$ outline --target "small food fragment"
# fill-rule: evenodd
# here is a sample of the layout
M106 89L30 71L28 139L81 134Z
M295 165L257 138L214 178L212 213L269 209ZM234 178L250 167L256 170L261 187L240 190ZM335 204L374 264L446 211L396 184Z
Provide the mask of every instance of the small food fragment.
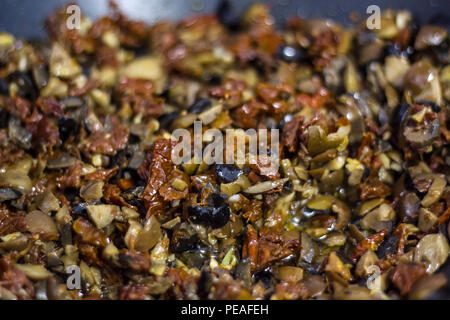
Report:
M119 215L120 209L119 207L112 205L88 205L86 209L90 218L95 224L99 229L105 228L107 226L113 221L115 217Z

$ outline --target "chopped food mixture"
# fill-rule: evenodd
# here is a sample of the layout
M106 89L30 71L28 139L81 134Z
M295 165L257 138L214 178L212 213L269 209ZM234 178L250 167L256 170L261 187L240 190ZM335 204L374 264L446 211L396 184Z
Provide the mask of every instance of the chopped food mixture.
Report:
M384 10L380 29L368 30L364 20L356 20L351 28L326 20L291 18L283 28L277 28L266 4L254 4L241 16L234 16L228 4L221 5L216 15L200 15L175 22L163 21L152 25L128 19L112 1L109 15L94 21L83 15L79 29L68 30L66 9L61 7L44 21L48 34L46 41L19 39L8 33L0 33L0 299L258 299L422 299L441 296L450 276L449 254L450 210L450 44L448 30L438 25L420 25L409 11ZM194 132L194 122L201 121L204 133L208 129L239 134L248 129L279 130L278 167L266 171L267 153L251 163L249 153L244 154L245 163L230 164L189 161L176 165L171 157L178 142L172 134L177 128ZM203 151L213 138L205 134L199 141Z

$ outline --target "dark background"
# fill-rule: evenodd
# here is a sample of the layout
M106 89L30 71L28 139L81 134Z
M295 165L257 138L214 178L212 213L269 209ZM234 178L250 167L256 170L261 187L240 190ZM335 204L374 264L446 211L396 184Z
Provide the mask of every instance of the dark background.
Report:
M258 2L270 3L278 24L283 23L287 17L295 16L306 17L327 17L345 24L349 23L349 12L355 11L364 16L369 5L378 5L383 10L389 8L399 8L411 10L420 23L425 23L431 20L450 29L450 0L271 0L262 0ZM0 0L0 31L7 31L19 37L41 37L45 35L43 27L43 20L47 14L57 7L76 1L64 0ZM153 22L162 19L178 20L184 17L206 12L214 12L220 0L116 0L123 12L132 18ZM107 13L108 5L108 0L78 0L82 13L92 18L96 18ZM238 11L242 11L250 4L259 1L254 0L231 0Z

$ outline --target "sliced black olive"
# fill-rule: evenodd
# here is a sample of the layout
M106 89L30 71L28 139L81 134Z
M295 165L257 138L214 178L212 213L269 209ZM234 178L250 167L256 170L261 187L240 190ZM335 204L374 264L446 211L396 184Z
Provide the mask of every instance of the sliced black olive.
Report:
M72 213L76 215L85 215L87 212L87 206L91 204L87 203L83 202L84 203L79 203L72 207Z
M236 181L238 178L243 172L241 169L236 166L232 164L217 164L215 167L216 174L221 181L221 182L226 183L230 183Z
M378 248L376 254L377 252L378 257L381 259L385 258L387 255L395 254L397 250L397 246L399 238L400 237L396 235L392 235L387 238L387 240L382 243Z
M68 201L72 202L77 198L79 194L79 190L75 188L68 188L64 190L64 195Z
M296 47L286 45L282 45L277 48L276 56L277 58L286 62L299 62L303 60L306 56L306 53L304 49L300 47Z
M136 186L126 190L122 193L122 195L125 199L140 198L145 189L145 185L143 186Z
M0 76L0 94L3 95L9 95L9 86L6 81L2 78Z
M188 210L189 215L194 223L212 227L214 229L223 227L230 219L230 209L228 205L226 205L216 208L212 208L199 206L189 207Z
M218 19L222 24L230 30L233 31L237 30L239 28L240 20L240 14L236 7L232 2L233 1L226 0L222 0L219 4L217 10L216 9Z
M409 111L410 107L410 105L406 103L402 103L398 105L394 111L391 119L392 125L394 129L399 129L406 117Z
M213 212L213 208L200 206L194 206L188 208L188 212L190 217L191 217L193 222L199 224L207 224L210 219L212 216Z
M328 215L332 214L332 213L331 209L327 210L322 210L312 209L306 206L305 205L302 209L302 213L304 216L309 218L318 215Z
M4 187L5 188L0 188L0 202L6 201L8 200L12 200L20 198L21 194L20 192L12 188Z
M403 50L398 43L394 43L396 44L386 45L384 48L384 55L385 57L389 56L406 57L406 58L410 56L414 53L414 48L410 46Z
M259 282L260 280L264 285L267 290L271 285L274 280L273 273L271 269L272 268L265 268L267 269L260 270L254 273L253 276L253 281L255 284Z
M179 114L179 112L175 111L174 112L168 113L161 115L158 119L160 126L160 128L165 128L169 127L172 123L172 122L178 118Z
M215 209L214 209L213 213L212 220L210 223L211 227L216 228L220 228L226 225L226 223L230 220L231 216L231 211L228 205L217 208Z
M283 187L281 194L283 195L287 195L292 193L293 189L293 184L291 180L290 180L286 182Z
M38 93L28 73L17 71L15 71L8 76L8 81L17 84L18 88L18 90L17 94L22 97L30 100L33 101L37 98L38 94Z
M223 79L222 76L216 73L207 73L203 75L203 80L211 85L216 86L220 85L223 83Z
M226 201L227 197L226 195L216 193L212 193L209 199L208 200L211 207L217 208L226 205Z
M188 112L196 114L202 113L203 112L210 108L212 105L212 103L210 99L206 98L201 98L197 100L188 108Z
M173 233L170 245L171 247L171 251L175 253L182 253L196 248L199 240L194 230L189 226L185 224L181 224L179 228Z
M75 135L78 131L79 127L79 125L75 119L63 116L64 117L60 117L58 121L58 125L60 137L64 143L71 135Z

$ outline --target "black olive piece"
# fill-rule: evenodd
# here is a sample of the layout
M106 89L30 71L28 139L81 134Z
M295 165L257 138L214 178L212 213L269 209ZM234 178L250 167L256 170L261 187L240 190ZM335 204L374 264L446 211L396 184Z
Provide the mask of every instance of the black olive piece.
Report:
M255 284L259 282L260 280L264 285L267 290L271 285L273 279L274 279L272 271L270 268L266 268L266 269L261 270L254 273L253 276L253 280Z
M327 215L331 214L331 210L320 210L312 209L306 206L304 208L303 206L302 212L304 216L309 218L318 215Z
M199 206L189 207L188 210L189 215L194 223L209 226L215 229L223 227L230 219L230 209L228 205L226 205L216 208L212 208Z
M210 205L211 206L215 208L221 207L225 205L226 205L226 201L227 197L226 195L216 193L212 193L208 200L208 201Z
M392 126L393 128L398 130L401 126L407 115L410 108L410 105L406 103L400 103L396 108L393 113L391 120Z
M388 254L394 254L397 250L397 246L399 238L399 236L395 235L391 235L379 246L376 252L379 258L381 259L385 258Z
M179 112L175 111L174 112L168 113L161 115L158 119L159 125L160 123L160 128L166 128L170 126L173 122L175 120L176 120L179 115Z
M188 108L188 112L196 114L199 114L205 111L211 107L212 105L212 103L210 99L206 98L201 98L197 100Z
M231 1L227 0L222 0L219 4L216 11L216 14L220 22L231 31L235 31L239 29L240 21L240 14L236 7Z
M72 213L76 215L85 215L87 212L87 206L90 204L88 203L83 202L78 204L77 204L72 207Z
M368 178L371 172L371 169L370 169L366 167L365 167L363 172L362 181L363 181Z
M21 197L21 192L12 188L6 187L2 187L4 188L0 188L0 203L3 201L12 200L17 199Z
M58 125L60 137L63 142L64 142L72 135L76 135L78 131L79 127L79 125L75 119L68 117L63 116L58 119Z
M142 186L135 186L129 189L125 190L122 194L122 195L125 199L140 198L145 189L145 184Z
M306 53L304 49L300 47L295 47L286 45L282 45L277 48L276 56L277 58L286 62L299 62L305 59L306 55Z
M434 102L427 100L423 100L419 102L416 104L423 105L426 107L431 107L433 112L435 112L437 113L441 111L441 107L437 104Z
M293 189L293 184L291 180L288 180L283 186L282 193L281 191L282 195L287 195L292 193Z
M110 158L110 163L108 164L108 168L112 168L116 166L118 166L119 169L116 175L117 176L121 177L123 167L124 158L126 158L126 151L124 150L118 150L115 155Z
M17 94L22 97L27 99L33 101L38 97L38 93L28 73L19 71L15 71L8 76L7 79L10 82L16 83L18 87L18 91Z
M213 210L213 215L212 220L214 220L210 222L211 227L216 228L220 228L226 225L230 219L231 217L231 211L228 205L227 205L220 207Z
M3 109L0 109L0 129L6 128L8 125L9 115L7 111Z
M69 202L73 202L78 196L79 192L78 189L74 188L66 188L63 193L65 197Z
M188 213L194 223L199 224L204 224L208 223L208 222L212 216L213 212L213 208L199 206L188 207Z
M413 54L414 53L414 49L412 47L408 47L404 50L402 50L402 49L398 43L394 43L396 44L392 44L384 46L383 50L384 54L385 57L390 56L403 57L407 57Z
M197 236L194 231L183 225L173 232L172 238L170 244L172 252L177 253L182 253L196 248L199 240Z
M221 85L223 82L223 78L218 74L212 74L208 73L203 76L204 81L208 82L210 85L217 86Z
M243 172L241 169L236 166L232 164L216 164L215 169L217 177L224 183L230 183L236 181L238 178Z
M9 86L6 81L2 78L0 76L0 94L3 95L9 95Z
M146 211L145 206L142 200L134 199L133 199L126 200L127 203L137 208L138 213L145 213Z

